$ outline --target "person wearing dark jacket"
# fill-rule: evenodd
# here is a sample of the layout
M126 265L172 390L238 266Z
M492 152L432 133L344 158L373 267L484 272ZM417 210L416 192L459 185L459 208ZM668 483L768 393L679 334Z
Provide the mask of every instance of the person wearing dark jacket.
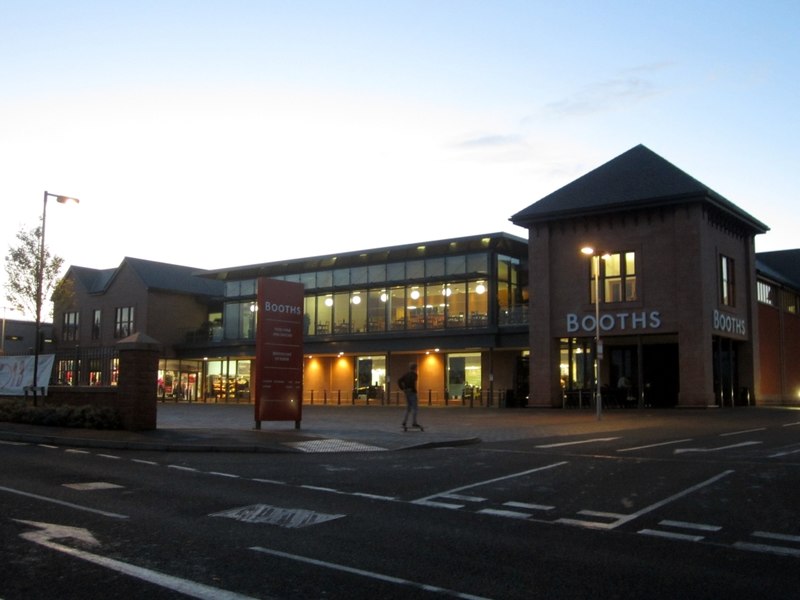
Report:
M407 431L407 424L409 416L411 416L412 422L410 426L423 430L423 427L417 422L418 404L417 382L418 376L416 363L411 363L408 370L398 381L398 385L405 395L406 399L406 409L402 424L403 429Z

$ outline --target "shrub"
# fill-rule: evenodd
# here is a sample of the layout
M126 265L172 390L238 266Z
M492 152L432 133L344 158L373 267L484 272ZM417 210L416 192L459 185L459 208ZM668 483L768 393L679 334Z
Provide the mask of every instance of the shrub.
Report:
M94 429L122 429L122 418L117 409L109 407L79 406L31 406L22 401L0 402L0 421L49 426Z

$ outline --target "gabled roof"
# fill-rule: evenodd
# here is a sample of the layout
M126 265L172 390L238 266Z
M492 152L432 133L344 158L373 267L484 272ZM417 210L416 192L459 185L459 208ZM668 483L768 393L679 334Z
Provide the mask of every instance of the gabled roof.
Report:
M768 227L708 187L676 167L643 145L638 145L545 197L512 216L510 220L518 225L526 227L536 223L575 217L700 201L709 203L743 222L757 233L766 233Z
M71 274L86 288L89 293L95 294L104 293L122 269L127 267L134 271L147 289L187 294L211 296L221 296L224 291L224 284L201 276L205 271L192 267L158 262L137 258L125 257L118 267L114 269L97 269L75 266L69 268L67 275Z
M784 284L800 291L800 249L786 250L756 253L756 270L769 278Z

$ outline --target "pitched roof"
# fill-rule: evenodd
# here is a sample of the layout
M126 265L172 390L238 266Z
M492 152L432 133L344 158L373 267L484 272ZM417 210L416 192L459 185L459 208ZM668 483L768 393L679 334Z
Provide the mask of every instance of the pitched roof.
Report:
M164 263L129 257L125 257L118 267L111 269L94 269L77 266L71 266L68 271L86 288L89 293L97 294L105 292L113 280L125 266L133 270L147 289L166 291L185 294L191 294L211 296L222 296L224 289L224 283L199 276L206 272L193 267Z
M768 277L779 282L787 285L795 289L800 290L800 249L785 250L756 253L756 269Z
M676 167L643 145L638 145L552 193L512 216L510 220L518 225L527 226L534 223L580 216L587 216L624 210L679 204L698 201L708 202L744 222L758 233L766 232L768 227L708 187Z

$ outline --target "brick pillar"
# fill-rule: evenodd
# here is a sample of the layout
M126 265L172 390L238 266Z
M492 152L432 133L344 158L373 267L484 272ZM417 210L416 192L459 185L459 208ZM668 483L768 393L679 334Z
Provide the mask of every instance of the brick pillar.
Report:
M153 430L157 429L157 384L158 364L161 351L161 346L157 341L142 334L135 334L120 341L117 345L119 353L118 405L122 416L124 429L132 431Z

